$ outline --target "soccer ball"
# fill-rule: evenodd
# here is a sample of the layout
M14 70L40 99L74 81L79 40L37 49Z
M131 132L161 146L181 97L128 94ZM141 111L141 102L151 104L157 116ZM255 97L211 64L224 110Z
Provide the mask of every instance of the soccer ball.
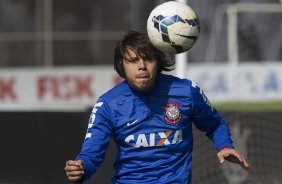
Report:
M200 25L199 20L194 10L189 6L183 3L173 1L169 1L155 7L150 14L147 21L147 29L148 35L152 44L160 50L176 54L184 52L188 50L193 46L197 39L200 33Z

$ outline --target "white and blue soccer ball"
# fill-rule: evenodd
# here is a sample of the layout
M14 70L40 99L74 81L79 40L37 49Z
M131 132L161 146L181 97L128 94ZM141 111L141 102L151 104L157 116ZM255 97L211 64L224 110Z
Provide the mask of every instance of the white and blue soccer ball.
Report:
M150 14L147 21L147 29L148 35L153 45L159 49L163 51L172 53L176 54L184 52L192 48L196 41L200 33L200 25L199 20L194 10L189 6L183 3L178 2L174 1L168 1L154 8Z

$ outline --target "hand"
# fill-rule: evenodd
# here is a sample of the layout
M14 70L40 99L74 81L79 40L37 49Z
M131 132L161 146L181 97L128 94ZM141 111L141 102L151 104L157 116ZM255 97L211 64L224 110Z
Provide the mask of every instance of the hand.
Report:
M226 160L230 162L240 164L240 165L243 169L248 170L250 169L249 165L245 159L241 154L242 153L240 153L234 149L226 148L223 149L217 153L217 156L221 164L225 163L224 162L224 160Z
M81 160L70 160L66 162L66 165L64 169L66 173L68 180L73 181L79 181L82 177L84 174L84 162Z

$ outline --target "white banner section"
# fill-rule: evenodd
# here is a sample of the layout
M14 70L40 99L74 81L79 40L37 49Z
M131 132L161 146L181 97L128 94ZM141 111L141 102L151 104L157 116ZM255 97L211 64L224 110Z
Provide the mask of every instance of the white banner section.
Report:
M236 67L227 65L221 65L217 64L213 65L204 65L188 66L188 78L198 83L212 102L226 102L230 101L257 102L278 101L282 101L282 63L269 63L265 64L251 63L243 63Z
M0 110L54 110L71 111L84 110L94 104L98 97L119 83L122 79L117 75L112 66L95 67L39 68L0 69ZM189 65L187 71L188 78L198 83L212 102L243 101L282 101L282 64L273 64L264 65L252 64L242 64L236 69L227 67L229 65Z
M46 68L10 69L0 69L0 110L54 110L76 110L84 110L87 108L92 106L100 95L104 93L122 80L116 73L112 67L72 67L68 68Z

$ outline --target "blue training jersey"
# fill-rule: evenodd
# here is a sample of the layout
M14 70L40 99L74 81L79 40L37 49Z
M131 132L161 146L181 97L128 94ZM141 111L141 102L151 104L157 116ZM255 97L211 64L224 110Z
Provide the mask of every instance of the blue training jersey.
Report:
M213 142L217 151L224 147L234 148L230 136L230 132L227 124L222 117L211 105L201 89L192 81L185 79L181 79L168 75L158 74L155 87L150 92L146 93L139 92L130 87L126 80L115 87L100 97L94 107L91 115L85 140L81 152L76 158L76 160L84 160L85 172L83 179L78 184L91 177L96 171L103 161L108 144L112 136L117 145L117 158L114 164L115 174L112 179L112 184L191 184L191 178L192 150L193 145L192 126L193 122L198 129L204 132Z

